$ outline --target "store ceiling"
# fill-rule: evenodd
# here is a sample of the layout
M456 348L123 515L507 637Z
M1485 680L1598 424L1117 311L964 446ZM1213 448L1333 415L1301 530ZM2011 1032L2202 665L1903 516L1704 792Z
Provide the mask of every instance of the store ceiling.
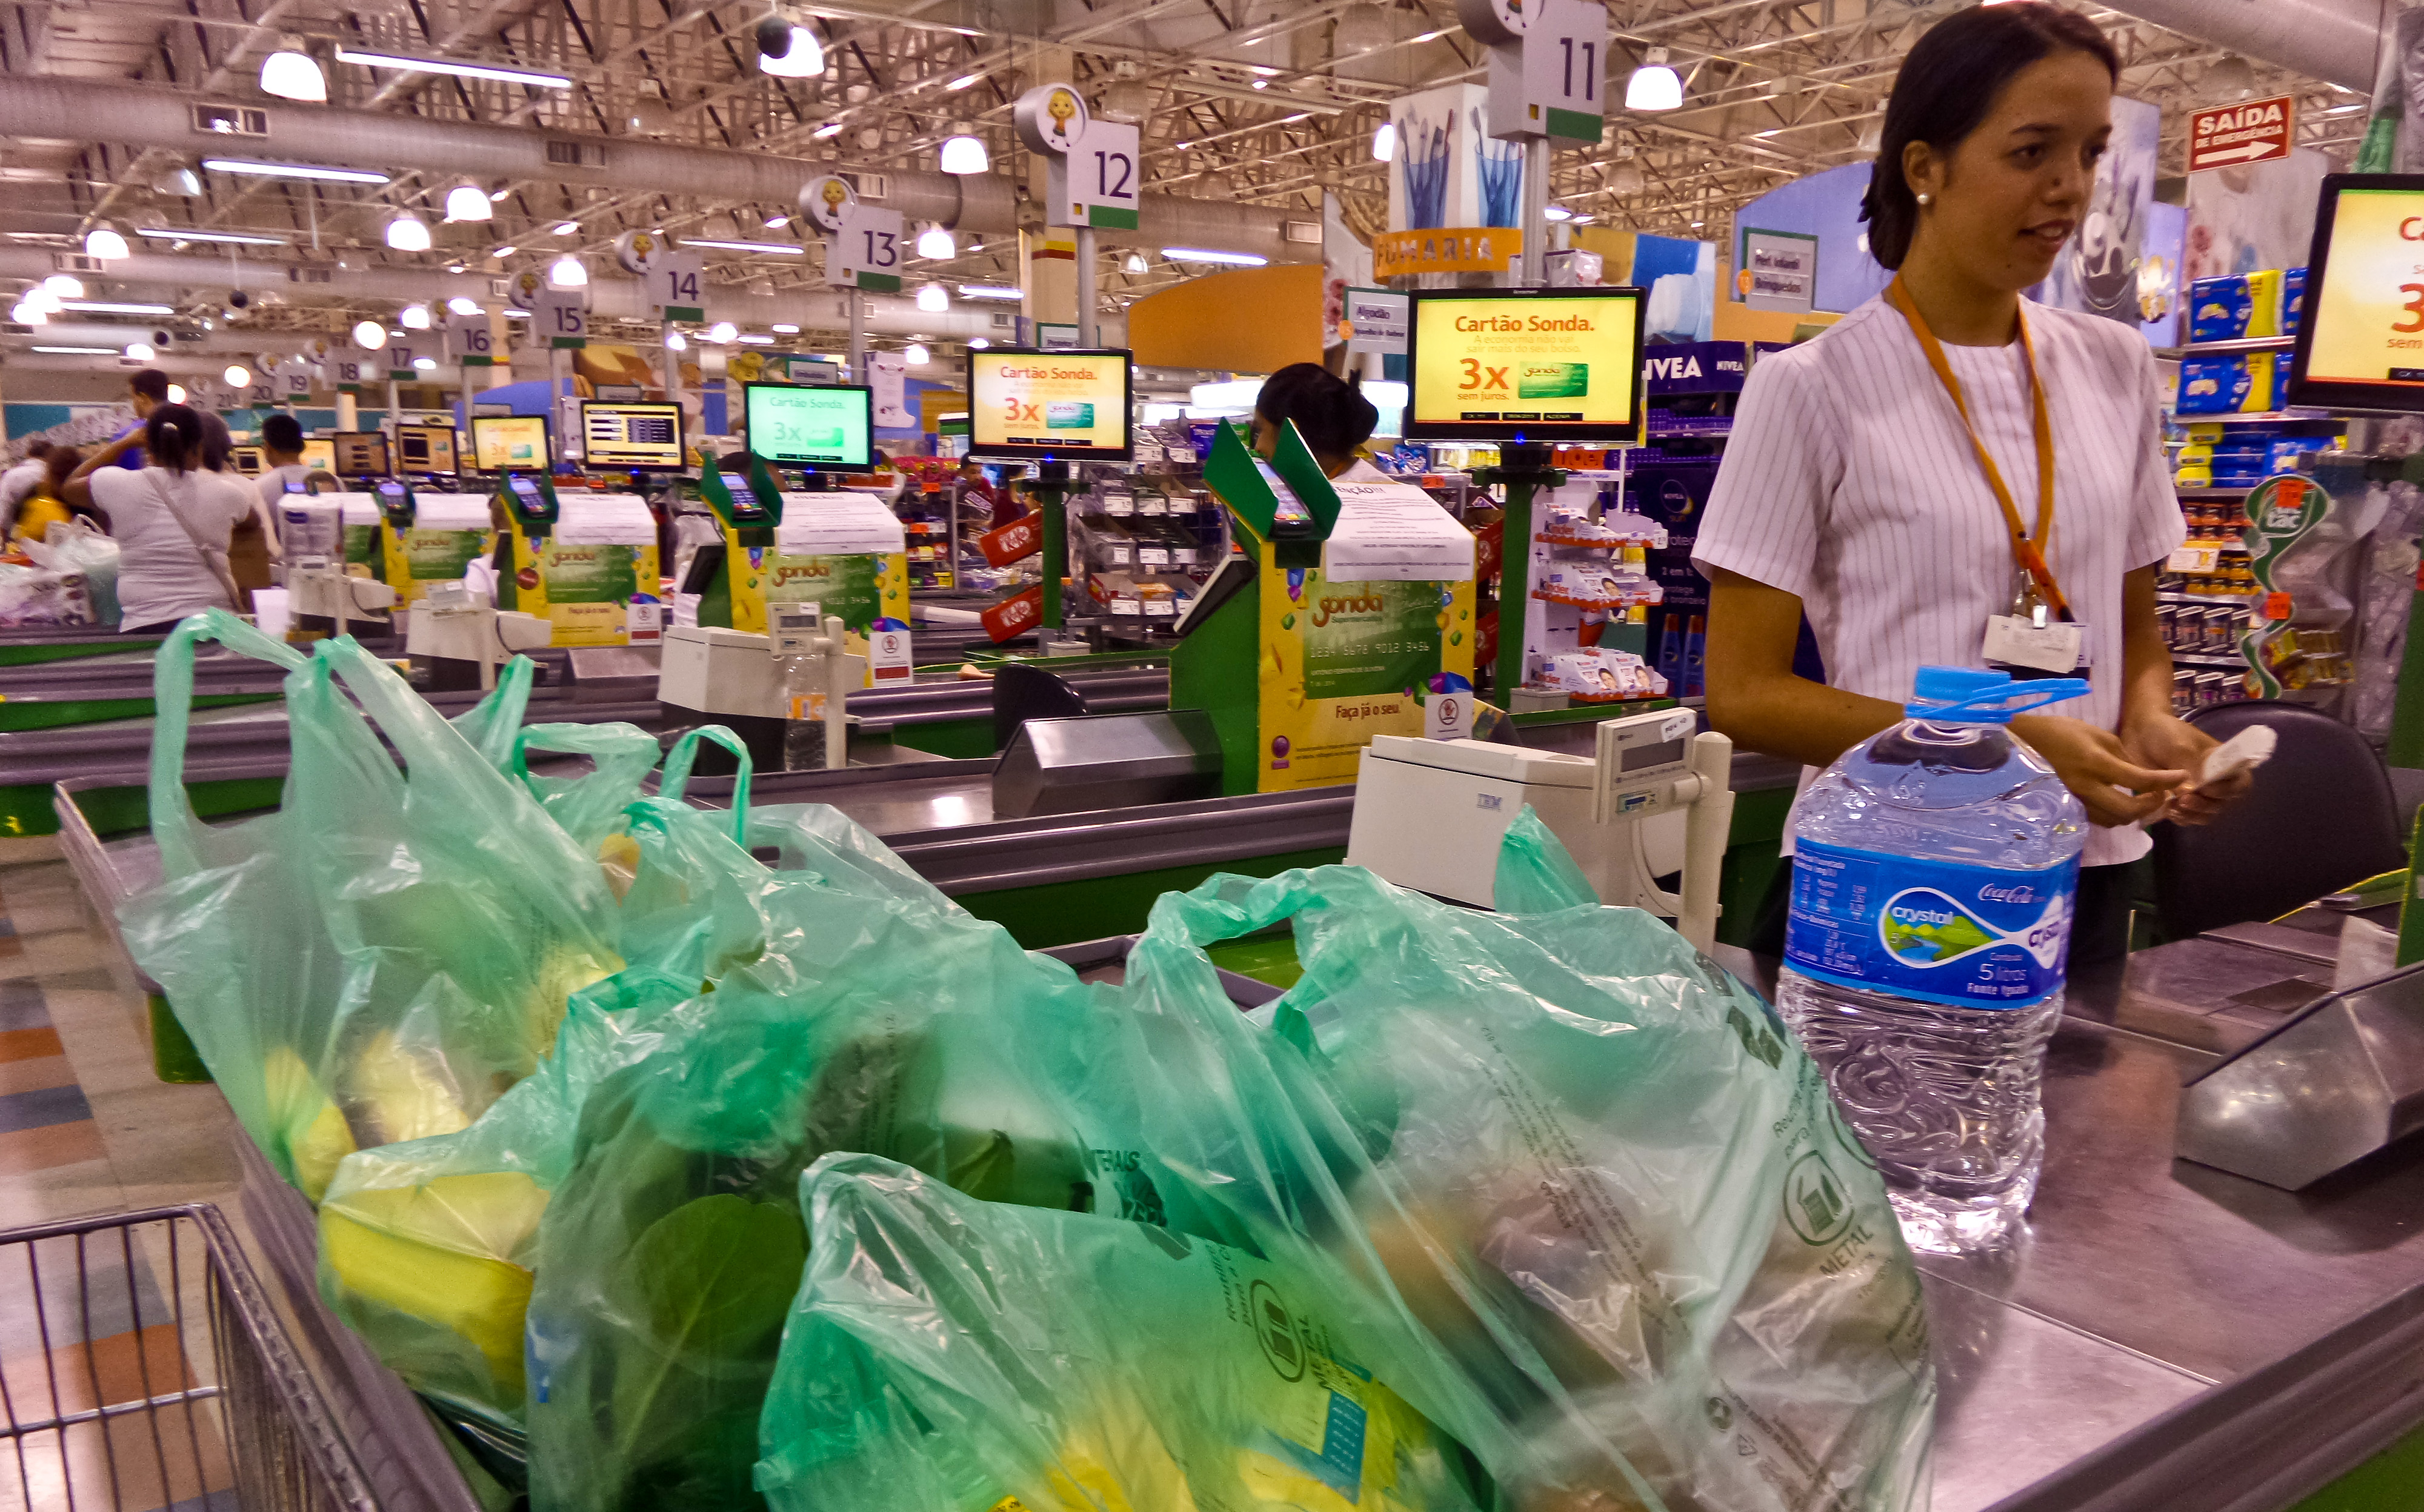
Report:
M988 141L997 172L1028 170L1010 128L1010 103L1034 81L1065 76L1092 96L1100 112L1144 121L1147 191L1314 218L1328 189L1359 231L1385 225L1385 167L1369 151L1386 101L1411 88L1481 75L1481 53L1456 24L1452 0L1390 6L1356 0L865 0L791 5L822 40L828 65L821 77L775 80L757 70L750 35L768 0L376 0L351 9L324 0L87 0L0 7L0 68L8 74L133 82L216 102L259 103L259 60L290 34L325 57L334 45L551 71L574 81L564 90L328 63L332 106L793 157L870 173L933 175L939 140L964 123ZM1601 223L1677 235L1722 236L1734 207L1792 178L1861 158L1901 55L1926 24L1969 0L1616 1L1611 97L1644 47L1664 46L1688 81L1686 108L1658 117L1617 113L1600 148L1556 154L1555 200ZM437 227L436 251L403 255L382 246L382 223L401 204L436 221L459 173L396 161L394 182L378 189L202 174L199 199L174 193L175 153L113 140L107 110L62 124L62 139L9 138L0 164L0 243L71 248L94 218L268 234L293 248L246 256L513 270L576 250L601 266L618 231L649 226L694 237L798 243L789 203L531 179L480 179L497 196L492 222ZM2122 49L2125 92L2164 107L2167 138L2176 138L2189 107L2221 99L2220 49L2109 10L2089 9ZM2302 138L2345 157L2362 132L2360 96L2255 62L2254 90L2300 94ZM710 279L762 293L822 283L814 249L805 258L710 251ZM947 282L1015 281L1015 237L995 231L910 273ZM1124 271L1125 247L1108 247L1100 281L1107 307L1188 274L1144 246L1145 272ZM335 326L343 301L304 293L245 318L262 326ZM316 107L267 100L287 120Z

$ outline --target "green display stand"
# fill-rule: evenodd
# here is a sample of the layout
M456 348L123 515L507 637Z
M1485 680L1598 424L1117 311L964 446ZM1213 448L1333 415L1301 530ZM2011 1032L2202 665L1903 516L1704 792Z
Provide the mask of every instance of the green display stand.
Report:
M1204 469L1204 482L1229 511L1252 577L1224 600L1190 617L1188 630L1172 657L1172 708L1208 712L1222 752L1224 794L1286 791L1354 782L1363 747L1377 734L1419 736L1431 677L1445 672L1472 683L1475 635L1473 582L1384 581L1329 583L1321 576L1322 547L1337 524L1341 506L1336 491L1291 422L1284 425L1271 461L1259 463L1234 426L1221 423Z

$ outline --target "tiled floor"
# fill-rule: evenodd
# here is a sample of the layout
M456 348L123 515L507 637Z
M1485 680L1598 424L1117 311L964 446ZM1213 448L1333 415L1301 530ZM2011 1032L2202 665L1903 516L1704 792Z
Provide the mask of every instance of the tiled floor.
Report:
M103 941L64 863L27 855L23 841L15 857L0 851L0 1230L188 1201L231 1202L238 1180L230 1113L214 1087L163 1085L152 1075L142 998L129 982L114 981ZM0 1512L76 1507L233 1512L215 1402L124 1415L100 1422L23 1434L13 1430L199 1385L210 1368L195 1253L171 1270L166 1234L155 1228L120 1240L117 1232L34 1246L0 1242ZM184 1303L183 1347L170 1300Z

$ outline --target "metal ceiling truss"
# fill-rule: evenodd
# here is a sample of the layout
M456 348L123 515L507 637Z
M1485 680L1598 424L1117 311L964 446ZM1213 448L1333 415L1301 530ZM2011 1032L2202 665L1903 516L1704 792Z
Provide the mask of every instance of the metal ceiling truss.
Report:
M218 101L254 101L260 58L292 34L326 57L335 45L530 68L569 77L568 89L327 63L332 105L598 136L645 135L700 147L799 157L861 172L931 172L943 136L970 130L1023 185L1033 167L1011 129L1011 103L1039 79L1063 76L1095 96L1098 109L1142 119L1148 188L1203 199L1311 209L1336 193L1351 225L1384 224L1387 166L1371 158L1371 135L1399 93L1483 74L1481 52L1459 28L1447 0L782 0L820 38L828 68L812 79L768 78L756 68L751 32L773 0L377 0L348 9L330 0L26 0L0 6L0 72L147 81ZM1970 0L1619 0L1611 6L1610 99L1649 46L1662 46L1688 79L1685 108L1657 117L1613 111L1603 142L1555 157L1553 200L1591 222L1671 234L1722 237L1739 206L1789 180L1865 156L1902 54L1925 25ZM204 176L201 197L183 199L156 188L171 156L112 144L104 122L76 122L81 140L9 143L0 172L25 203L0 213L0 237L66 247L99 216L285 236L301 258L509 270L575 250L596 263L627 229L796 245L805 232L790 205L622 191L541 180L489 183L496 219L439 231L433 253L391 254L380 239L386 217L406 208L437 222L454 176L400 166L393 183L376 187ZM2089 8L2124 58L2123 92L2164 108L2166 161L2176 168L2187 109L2201 103L2216 49L2118 13ZM2299 96L2302 140L2344 154L2363 131L2362 101L2349 91L2256 64L2257 90ZM762 290L822 285L820 257L711 254L710 278ZM912 279L1001 282L1016 276L1016 238L994 233L950 259L911 264ZM1113 305L1185 274L1149 252L1147 273L1128 274L1114 250L1101 285Z

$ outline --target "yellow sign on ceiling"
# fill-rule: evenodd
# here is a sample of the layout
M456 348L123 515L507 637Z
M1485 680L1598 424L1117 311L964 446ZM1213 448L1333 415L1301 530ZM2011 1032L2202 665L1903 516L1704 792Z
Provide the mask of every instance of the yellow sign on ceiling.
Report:
M1379 233L1372 244L1375 278L1383 279L1431 273L1505 271L1523 248L1523 233L1519 228L1448 228Z

